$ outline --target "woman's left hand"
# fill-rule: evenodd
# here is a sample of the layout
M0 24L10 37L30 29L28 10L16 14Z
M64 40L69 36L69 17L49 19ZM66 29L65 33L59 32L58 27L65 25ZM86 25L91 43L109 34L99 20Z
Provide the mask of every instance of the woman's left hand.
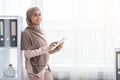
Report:
M58 48L57 46L54 50L50 50L49 53L52 54L61 50L63 47L64 42L59 45L58 44ZM57 42L53 42L52 44L57 44Z

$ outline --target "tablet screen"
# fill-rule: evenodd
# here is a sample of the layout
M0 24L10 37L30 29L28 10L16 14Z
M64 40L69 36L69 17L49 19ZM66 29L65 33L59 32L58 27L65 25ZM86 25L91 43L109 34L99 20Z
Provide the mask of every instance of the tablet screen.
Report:
M49 50L53 50L57 47L63 42L67 39L66 38L62 38L59 42L58 40L58 43Z

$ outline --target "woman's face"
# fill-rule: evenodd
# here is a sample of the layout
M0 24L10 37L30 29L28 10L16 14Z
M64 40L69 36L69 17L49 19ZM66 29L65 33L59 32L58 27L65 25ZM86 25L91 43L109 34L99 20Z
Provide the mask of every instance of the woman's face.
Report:
M36 25L40 25L41 19L41 12L40 11L36 11L31 18L32 23Z

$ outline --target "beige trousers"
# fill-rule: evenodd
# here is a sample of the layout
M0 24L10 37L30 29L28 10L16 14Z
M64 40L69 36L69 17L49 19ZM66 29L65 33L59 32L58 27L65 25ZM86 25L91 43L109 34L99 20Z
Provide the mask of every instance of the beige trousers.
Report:
M28 74L29 80L53 80L52 72L48 71L50 70L45 70L44 74L42 75L40 76L42 77L38 77L32 74Z

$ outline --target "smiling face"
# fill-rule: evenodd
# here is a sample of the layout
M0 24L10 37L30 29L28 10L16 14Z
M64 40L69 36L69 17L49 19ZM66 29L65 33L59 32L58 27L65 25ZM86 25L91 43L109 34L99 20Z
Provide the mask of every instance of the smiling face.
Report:
M39 11L34 11L36 12L32 15L31 20L31 22L36 25L40 25L41 20L42 16L41 18L41 12Z

